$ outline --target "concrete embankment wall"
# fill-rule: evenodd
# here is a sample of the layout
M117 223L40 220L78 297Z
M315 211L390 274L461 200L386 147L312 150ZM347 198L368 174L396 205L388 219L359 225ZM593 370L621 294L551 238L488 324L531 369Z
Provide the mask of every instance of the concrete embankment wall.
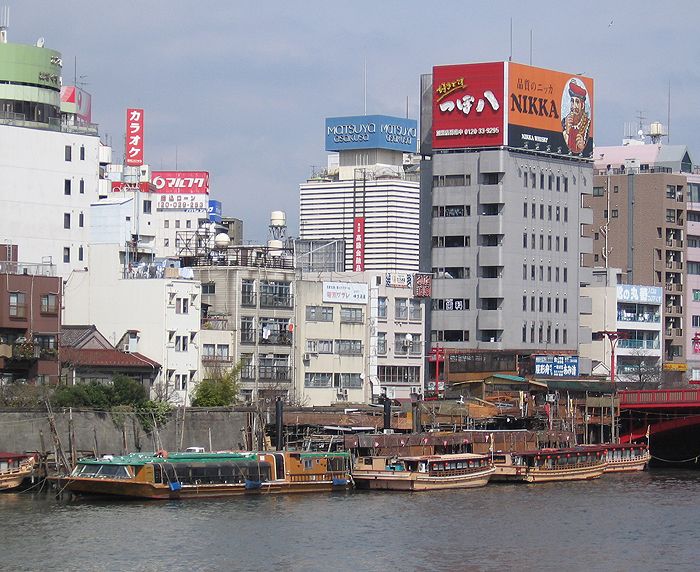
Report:
M75 440L74 448L79 452L90 452L120 454L124 452L153 451L157 446L157 436L163 449L173 451L190 446L200 446L209 449L210 437L213 450L238 449L245 446L245 433L248 416L247 411L233 411L229 409L208 409L188 408L184 414L181 409L171 414L167 422L155 432L146 433L134 414L72 410L72 415ZM44 452L54 452L54 445L47 411L0 410L0 451L22 452L27 451L42 451L42 436ZM57 410L54 414L57 431L63 450L69 454L69 411Z

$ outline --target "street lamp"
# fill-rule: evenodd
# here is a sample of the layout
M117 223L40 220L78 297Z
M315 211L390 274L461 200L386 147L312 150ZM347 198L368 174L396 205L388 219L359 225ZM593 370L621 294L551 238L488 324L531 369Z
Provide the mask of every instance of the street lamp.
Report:
M620 338L628 338L628 334L627 333L615 330L601 330L593 333L593 339L601 340L605 337L610 341L611 347L611 355L610 372L611 382L615 389L615 349Z

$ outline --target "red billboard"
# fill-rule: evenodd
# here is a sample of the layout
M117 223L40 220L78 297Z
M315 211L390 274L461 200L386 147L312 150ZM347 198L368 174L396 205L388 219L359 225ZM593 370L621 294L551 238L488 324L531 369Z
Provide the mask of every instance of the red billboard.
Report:
M126 118L126 151L125 163L129 166L138 166L143 165L144 159L144 149L143 145L144 127L144 109L128 108Z
M505 62L438 66L433 68L433 149L441 149L503 146L505 139L505 103L504 99L505 85Z
M60 97L63 112L63 108L69 113L74 113L78 118L87 123L91 123L91 95L76 86L65 86L61 88Z
M156 206L158 210L167 209L193 211L208 211L209 172L195 171L154 171L152 174L151 183L159 195Z
M364 252L365 230L365 217L355 217L353 225L353 271L360 272L364 271Z

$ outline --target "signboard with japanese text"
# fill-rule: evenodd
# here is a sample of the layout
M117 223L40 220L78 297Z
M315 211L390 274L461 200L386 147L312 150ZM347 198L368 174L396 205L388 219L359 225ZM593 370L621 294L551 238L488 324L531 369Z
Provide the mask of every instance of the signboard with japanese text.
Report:
M146 182L142 182L136 183L116 181L111 181L111 192L139 191L145 193L153 191L151 183Z
M369 289L366 283L330 282L323 282L322 302L331 303L345 303L366 304L368 301L368 295Z
M91 123L91 95L78 87L74 86L63 86L60 93L61 107L62 112L75 114L80 120L86 123Z
M385 281L386 287L397 288L411 288L413 283L413 275L405 273L386 273Z
M365 231L365 217L355 217L353 224L353 261L352 263L353 271L358 272L364 271L364 253Z
M138 166L143 165L144 159L144 148L143 144L144 130L144 109L128 108L126 118L126 136L125 163L129 166Z
M687 363L677 363L669 362L663 364L663 371L674 371L685 372L689 369Z
M208 206L209 218L210 222L221 223L222 219L222 205L221 201L209 199Z
M495 146L503 146L506 127L504 93L505 79L505 62L437 66L433 68L433 110L432 141L434 149L467 148Z
M590 158L593 152L593 80L589 78L515 63L507 63L508 86L507 97L508 146L560 155L575 156Z
M663 300L663 288L658 287L635 285L617 285L617 302L627 302L644 303L652 305L661 305Z
M593 141L593 80L589 78L510 62L485 63L439 66L433 67L433 81L432 140L434 149L450 149L507 146L532 152L588 158L592 157Z
M208 211L209 207L209 173L200 171L152 171L152 183L158 196L156 208L169 210Z
M327 118L325 124L325 151L339 151L353 149L385 149L415 154L417 146L417 120L379 115Z
M579 360L578 356L567 356L545 355L535 356L535 376L558 377L577 377L579 374Z
M430 298L432 295L432 274L416 274L414 278L414 282L413 289L414 297L421 298Z

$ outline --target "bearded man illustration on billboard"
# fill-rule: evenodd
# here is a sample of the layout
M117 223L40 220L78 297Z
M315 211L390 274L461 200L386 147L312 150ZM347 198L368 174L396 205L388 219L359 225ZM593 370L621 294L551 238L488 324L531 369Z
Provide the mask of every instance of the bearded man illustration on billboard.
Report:
M591 124L590 113L590 103L588 100L586 88L582 82L575 78L573 78L568 81L566 86L562 95L562 122L564 139L569 149L572 153L579 154L585 149L589 135L589 129Z

